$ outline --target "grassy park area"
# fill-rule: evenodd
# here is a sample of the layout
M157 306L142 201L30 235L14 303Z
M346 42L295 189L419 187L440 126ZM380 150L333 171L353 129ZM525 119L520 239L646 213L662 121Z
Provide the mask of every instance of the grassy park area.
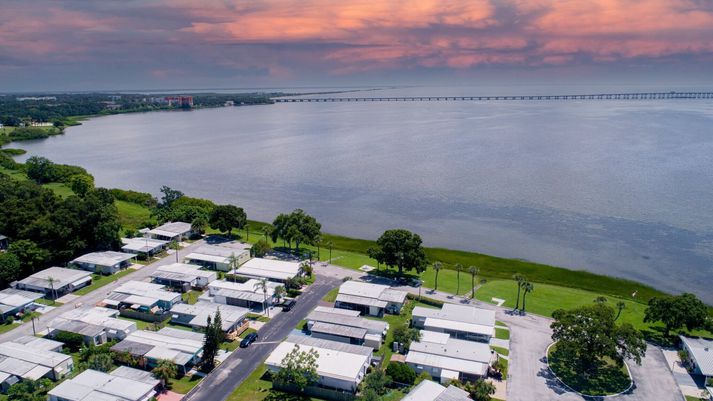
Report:
M92 274L92 284L86 287L80 289L74 292L75 295L84 295L89 293L99 288L109 284L135 271L132 269L126 269L115 274L111 275Z

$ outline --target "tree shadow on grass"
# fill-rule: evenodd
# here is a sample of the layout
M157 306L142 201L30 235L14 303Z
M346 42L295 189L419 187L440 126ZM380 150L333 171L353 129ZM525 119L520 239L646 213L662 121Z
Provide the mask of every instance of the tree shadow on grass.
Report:
M269 390L269 394L264 398L264 401L310 401L311 399L310 397L306 396L297 395L283 392L275 390Z

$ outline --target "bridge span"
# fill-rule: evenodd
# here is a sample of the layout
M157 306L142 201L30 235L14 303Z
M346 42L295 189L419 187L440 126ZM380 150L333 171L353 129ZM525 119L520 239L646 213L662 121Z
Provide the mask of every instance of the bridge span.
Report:
M419 96L397 97L305 97L301 98L291 97L282 97L272 98L273 102L282 103L309 102L382 102L453 101L546 101L607 100L657 100L680 99L713 99L713 92L647 92L643 93L618 93L596 94L562 95L517 95L495 96Z

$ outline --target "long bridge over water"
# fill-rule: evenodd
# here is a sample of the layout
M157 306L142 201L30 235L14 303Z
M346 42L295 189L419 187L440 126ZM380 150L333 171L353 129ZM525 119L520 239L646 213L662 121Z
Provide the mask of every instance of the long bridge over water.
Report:
M495 96L418 96L396 97L333 97L273 98L273 102L282 103L307 102L396 102L401 101L405 102L414 101L562 101L585 100L657 100L680 99L713 99L713 92L647 92L643 93L617 93L566 95L517 95Z

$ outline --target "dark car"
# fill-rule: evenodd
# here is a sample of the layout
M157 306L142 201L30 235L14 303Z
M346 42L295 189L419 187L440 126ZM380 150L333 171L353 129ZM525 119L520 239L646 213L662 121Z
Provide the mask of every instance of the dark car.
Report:
M296 300L295 299L291 299L284 302L282 308L283 311L286 312L290 311L294 306L296 304Z
M258 338L258 334L256 333L249 333L240 343L240 348L244 348L248 347L251 343L255 342Z

